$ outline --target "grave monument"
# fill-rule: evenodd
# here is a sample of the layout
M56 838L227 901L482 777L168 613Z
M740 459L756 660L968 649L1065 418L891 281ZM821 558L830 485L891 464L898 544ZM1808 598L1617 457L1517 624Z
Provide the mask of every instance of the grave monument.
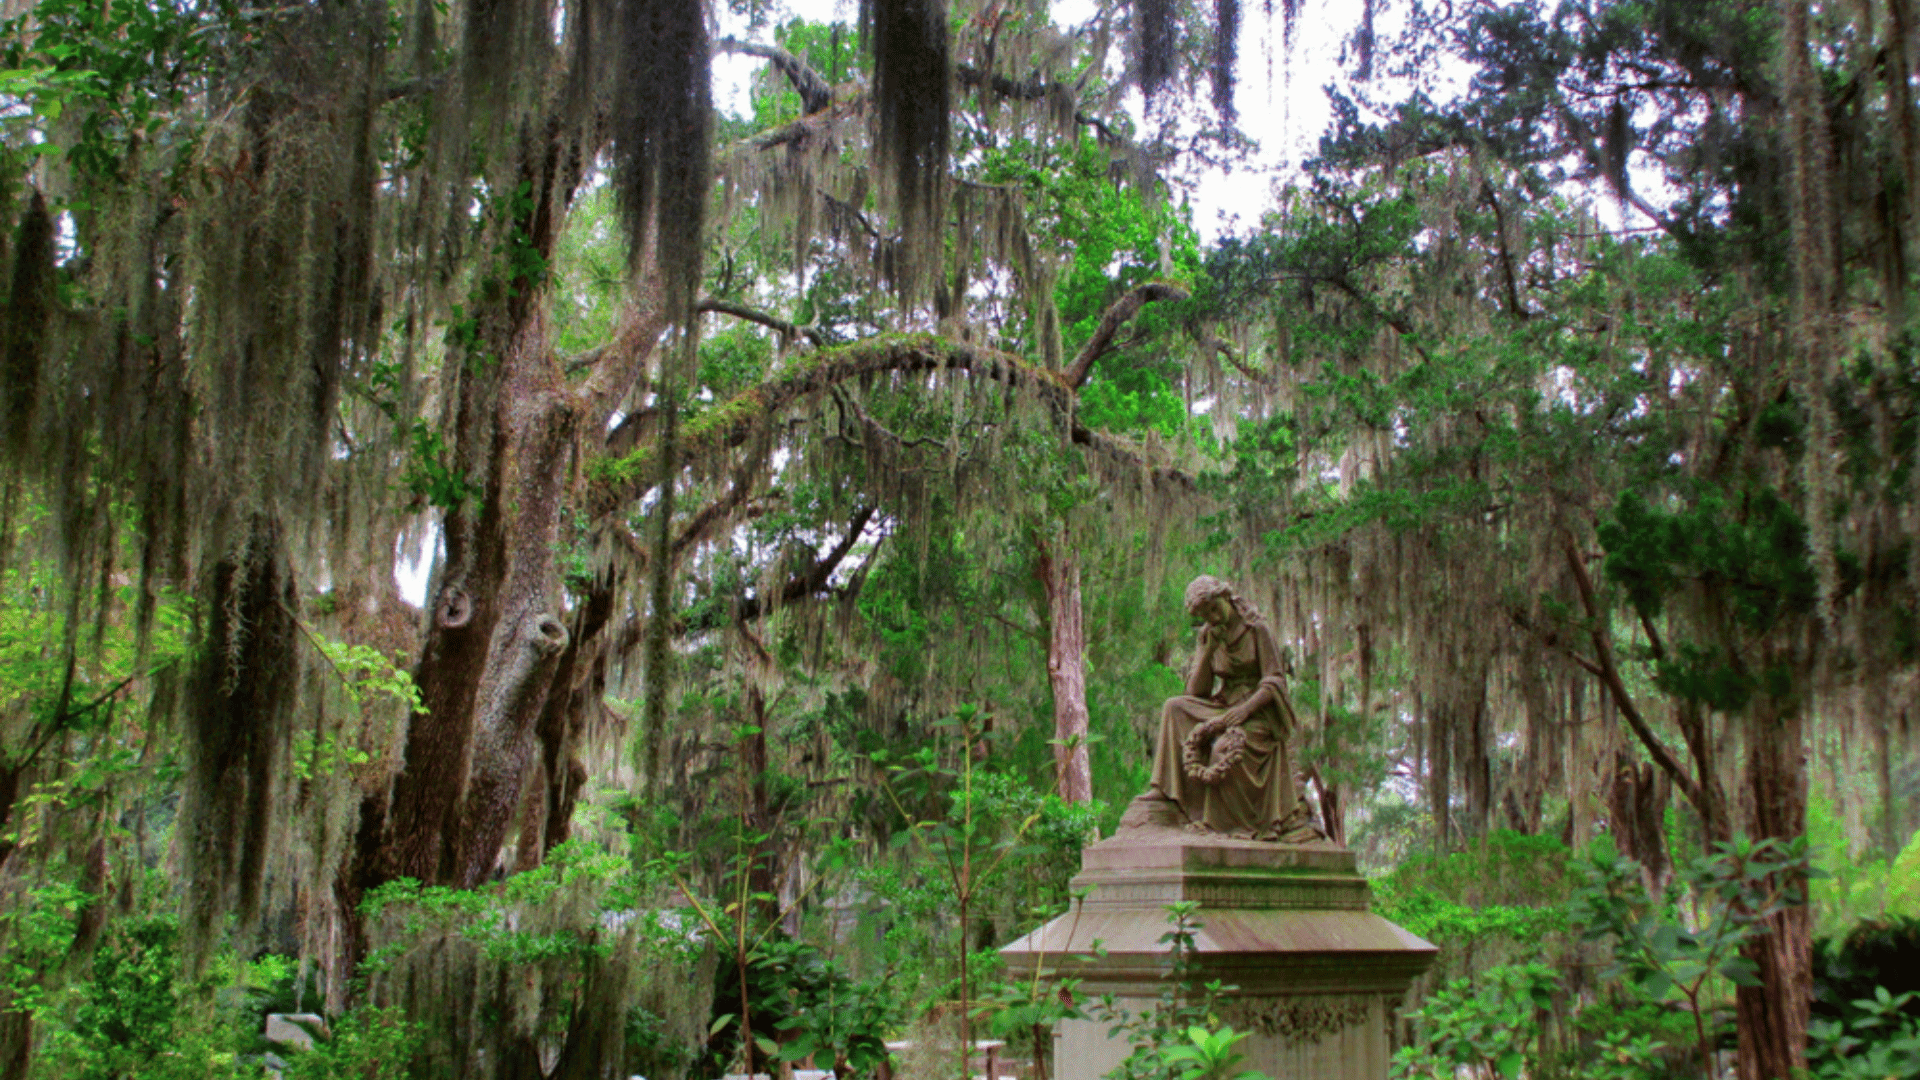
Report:
M1085 896L1067 913L1000 950L1014 971L1077 979L1083 999L1112 995L1118 1007L1137 1014L1157 1001L1170 964L1167 905L1178 900L1197 903L1191 976L1233 986L1220 1000L1221 1019L1249 1037L1238 1045L1241 1066L1292 1080L1385 1080L1389 1065L1389 1027L1404 992L1431 962L1436 948L1369 910L1369 888L1350 851L1326 840L1299 788L1292 749L1295 721L1275 640L1256 610L1219 579L1202 576L1186 590L1187 613L1203 623L1184 694L1163 706L1151 786L1131 803L1115 836L1085 847L1073 888ZM1121 1063L1131 1048L1101 1020L1067 1020L1055 1031L1055 1076L1062 1080L1094 1080Z

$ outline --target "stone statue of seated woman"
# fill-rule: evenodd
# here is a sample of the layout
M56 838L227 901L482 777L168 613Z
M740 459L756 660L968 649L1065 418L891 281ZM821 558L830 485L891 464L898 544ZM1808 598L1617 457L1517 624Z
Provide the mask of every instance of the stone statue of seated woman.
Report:
M1298 725L1286 691L1280 656L1270 629L1256 610L1221 579L1201 575L1188 586L1185 598L1188 615L1202 623L1184 695L1169 699L1163 707L1150 789L1130 803L1119 828L1182 827L1191 832L1288 843L1307 843L1326 839L1297 783L1291 743Z

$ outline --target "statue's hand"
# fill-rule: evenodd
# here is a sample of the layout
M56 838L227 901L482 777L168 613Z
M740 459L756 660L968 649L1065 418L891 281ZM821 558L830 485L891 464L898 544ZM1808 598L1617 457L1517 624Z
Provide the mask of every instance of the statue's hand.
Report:
M1235 727L1244 724L1246 720L1250 718L1252 711L1243 704L1237 704L1226 709L1223 713L1221 719L1227 727Z

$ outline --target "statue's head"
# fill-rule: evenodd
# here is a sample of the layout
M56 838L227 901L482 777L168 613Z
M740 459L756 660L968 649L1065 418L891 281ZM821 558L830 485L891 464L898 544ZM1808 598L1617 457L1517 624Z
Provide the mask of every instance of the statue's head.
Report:
M1185 608L1189 615L1196 619L1204 619L1210 623L1224 620L1210 617L1219 607L1214 602L1224 600L1227 606L1236 606L1237 598L1231 584L1225 580L1208 575L1201 575L1189 583L1185 595Z

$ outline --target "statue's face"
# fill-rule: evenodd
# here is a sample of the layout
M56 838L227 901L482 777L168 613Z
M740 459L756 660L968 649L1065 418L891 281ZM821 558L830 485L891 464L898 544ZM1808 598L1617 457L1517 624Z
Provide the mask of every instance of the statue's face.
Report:
M1231 601L1226 596L1215 596L1200 602L1189 609L1189 615L1194 619L1212 626L1221 626L1226 624L1232 619L1233 609Z

